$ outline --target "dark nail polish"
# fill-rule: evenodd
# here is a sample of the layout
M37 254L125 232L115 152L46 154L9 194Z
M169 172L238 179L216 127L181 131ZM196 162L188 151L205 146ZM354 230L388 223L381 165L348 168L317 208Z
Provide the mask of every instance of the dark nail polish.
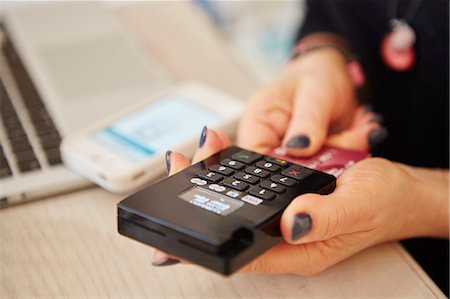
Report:
M388 136L388 132L386 128L384 127L378 127L380 128L376 128L371 131L368 136L368 142L371 148L373 148L382 143Z
M286 143L287 147L294 148L298 148L300 149L309 147L310 144L310 140L308 136L304 135L300 135L292 138Z
M380 113L379 115L378 113L374 115L370 120L370 122L376 122L381 124L384 123L384 118Z
M374 111L373 106L371 104L368 104L364 105L364 111L365 113L372 112Z
M291 237L293 241L295 241L306 235L311 230L312 226L312 222L311 217L307 214L299 214L295 216L292 231L292 235Z
M207 128L205 125L202 130L201 135L199 141L199 148L201 148L205 142L206 141L207 133Z
M153 266L157 266L159 267L164 266L168 266L176 264L180 263L179 262L178 260L170 258L159 261L153 261L152 264Z
M171 165L170 156L172 152L173 151L168 150L167 152L166 150L165 157L166 168L167 174L169 174Z

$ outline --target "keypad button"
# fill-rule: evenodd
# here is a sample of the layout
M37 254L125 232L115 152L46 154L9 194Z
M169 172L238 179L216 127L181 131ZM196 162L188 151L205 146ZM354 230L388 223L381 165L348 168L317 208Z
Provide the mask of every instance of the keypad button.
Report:
M248 166L245 170L246 173L250 174L263 178L268 177L270 173L266 170L257 167L251 166L249 168Z
M233 178L228 178L223 181L223 185L224 185L233 189L240 191L246 190L249 186L247 183L237 180Z
M310 169L297 165L293 165L289 167L281 172L281 174L297 180L301 180L313 173L314 172Z
M226 192L226 195L230 197L235 198L239 197L241 194L241 192L234 190L230 190Z
M222 180L223 176L217 173L211 171L205 170L198 172L198 176L201 178L211 182L217 182L221 180Z
M260 161L256 163L256 166L263 169L273 172L276 172L280 170L281 168L281 167L274 163L267 161Z
M239 151L239 152L233 155L232 154L232 159L242 162L246 164L250 164L261 159L262 157L262 155L248 151L242 150L244 151Z
M226 189L225 187L217 184L211 184L207 187L210 189L214 191L219 192L221 193L225 191Z
M260 180L259 178L253 175L247 173L241 172L240 172L235 175L234 174L234 179L235 178L239 180L244 181L251 184L255 184L259 182Z
M241 198L241 200L245 202L253 205L256 206L262 203L263 201L261 199L251 195L246 195Z
M234 172L233 170L227 167L222 165L217 164L210 167L209 166L209 170L219 173L223 175L228 176L232 175Z
M270 157L265 157L265 159L268 163L269 162L273 163L282 167L286 167L291 165L292 164L284 160L276 158Z
M268 189L277 193L281 193L287 190L286 189L284 186L281 185L281 184L270 181L264 181L259 185L263 188Z
M275 193L266 189L265 189L258 187L254 187L249 190L249 192L250 194L257 197L261 198L265 200L272 200L274 197L275 199Z
M236 170L240 170L245 167L245 164L237 161L235 160L229 159L225 159L220 162L221 165L229 167Z
M199 186L203 186L207 184L207 181L203 180L199 178L192 178L190 181L190 182Z
M290 187L294 186L297 182L297 181L293 179L286 176L280 175L278 174L273 176L272 175L271 179L273 182L282 184L283 185Z

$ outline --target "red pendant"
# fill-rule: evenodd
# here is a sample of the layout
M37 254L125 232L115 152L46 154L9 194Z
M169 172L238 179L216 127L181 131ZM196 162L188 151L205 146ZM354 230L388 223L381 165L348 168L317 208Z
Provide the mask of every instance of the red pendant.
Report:
M411 46L405 49L399 49L394 47L393 42L395 32L390 32L392 33L387 34L383 40L381 49L381 53L384 60L387 65L394 70L401 72L406 71L412 68L415 62L415 52Z
M416 39L414 30L408 24L405 20L399 20L395 19L391 21L391 25L392 31L384 37L381 47L381 54L386 64L391 68L397 71L406 71L412 68L415 62L415 53L413 47Z

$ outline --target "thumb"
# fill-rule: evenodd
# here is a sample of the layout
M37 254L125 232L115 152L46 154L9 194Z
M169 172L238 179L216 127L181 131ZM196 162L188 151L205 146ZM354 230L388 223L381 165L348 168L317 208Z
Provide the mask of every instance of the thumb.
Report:
M354 199L348 199L349 196L344 196L336 192L329 195L307 194L297 197L287 208L284 212L281 219L281 229L284 239L291 244L298 244L307 243L331 239L336 235L352 233L359 230L361 225L358 220L364 215L360 215L364 212L358 210L358 206L353 203Z

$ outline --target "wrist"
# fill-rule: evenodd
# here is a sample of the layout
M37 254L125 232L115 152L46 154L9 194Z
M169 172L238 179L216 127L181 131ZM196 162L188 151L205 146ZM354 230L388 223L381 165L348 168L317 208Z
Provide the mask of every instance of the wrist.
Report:
M294 59L300 56L302 56L310 52L327 48L333 49L337 51L349 62L356 60L356 56L350 49L345 40L336 35L328 33L314 33L303 38L294 46L291 59Z
M328 33L315 33L305 37L299 41L293 49L290 62L301 58L313 52L325 50L332 50L337 52L345 59L347 66L347 73L355 87L360 87L364 85L365 81L365 75L356 55L352 52L347 44L343 39L336 35Z
M410 190L404 195L410 209L406 219L407 219L404 238L415 237L424 237L449 238L449 208L448 199L449 195L448 186L448 171L427 169L415 167L399 164L408 177L407 188Z

